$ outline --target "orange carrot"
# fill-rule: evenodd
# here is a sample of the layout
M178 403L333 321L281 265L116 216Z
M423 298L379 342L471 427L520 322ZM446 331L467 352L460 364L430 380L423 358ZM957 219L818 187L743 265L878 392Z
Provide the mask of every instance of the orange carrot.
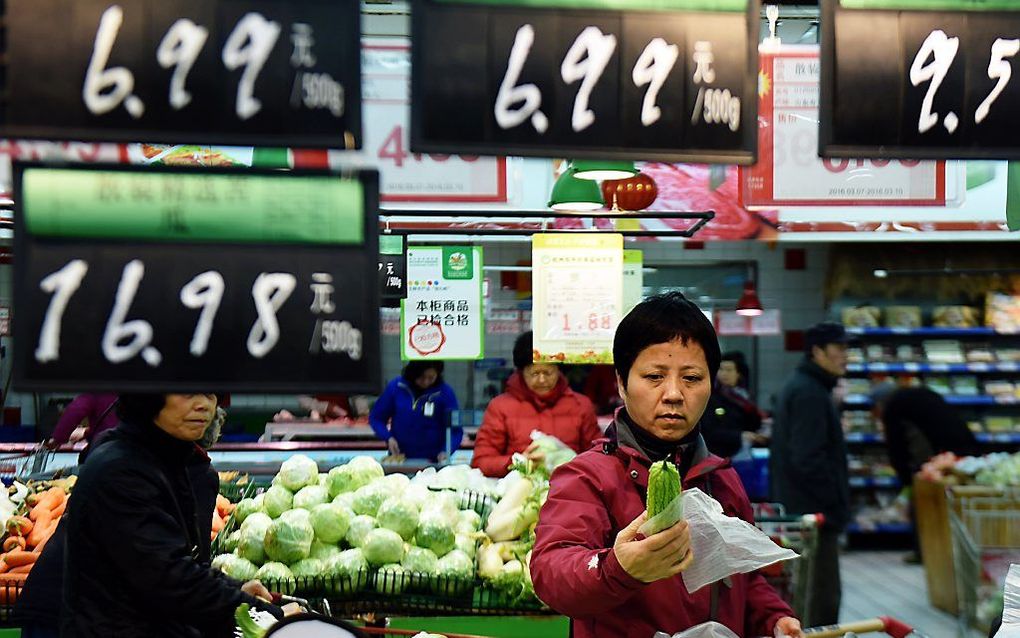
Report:
M22 536L28 535L32 530L34 526L33 522L26 517L20 516L14 516L7 520L6 528L11 535Z
M6 573L8 572L10 568L7 564L5 560L2 558L0 558L0 574Z
M14 550L5 555L4 560L9 567L13 568L34 563L39 555L29 551L19 550Z
M26 542L25 537L11 536L4 541L2 547L4 552L8 552L15 549L25 550Z
M31 550L37 554L41 553L43 549L47 543L54 534L55 530L57 526L57 521L54 521L44 535L44 538Z
M30 572L34 565L34 563L30 563L24 565L12 568L9 571L9 573L16 574L25 574Z
M55 520L60 518L63 514L66 508L67 503L67 499L65 499L51 512L52 518Z
M38 519L44 511L51 511L57 508L66 499L66 495L60 487L53 487L46 491L33 508L30 513L30 519L34 521Z
M48 510L37 520L31 532L26 538L28 547L35 547L45 539L48 533L52 533L50 529L52 523L52 519Z

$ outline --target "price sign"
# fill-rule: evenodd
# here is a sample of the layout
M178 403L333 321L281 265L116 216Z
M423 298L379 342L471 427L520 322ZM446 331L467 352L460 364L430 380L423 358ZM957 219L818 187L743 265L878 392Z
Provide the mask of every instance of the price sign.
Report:
M758 38L759 2L749 0L416 0L412 13L413 54L412 81L413 100L411 146L415 152L502 154L751 164L756 146L756 43Z
M279 146L354 147L361 141L360 86L360 5L353 0L268 2L215 0L126 0L10 0L6 6L6 102L0 134L12 137L120 141L148 140L166 142Z
M990 158L1013 159L1020 157L1020 134L1014 124L1015 114L1020 107L1020 85L1013 75L1020 47L1020 7L1012 0L991 0L980 2L947 2L943 0L822 0L822 96L820 151L826 157L917 158Z
M15 253L14 380L16 387L37 390L142 391L377 391L379 386L379 294L373 274L377 267L377 174L367 170L350 179L326 173L294 175L274 171L113 167L62 168L15 164Z
M612 345L616 327L622 317L624 289L622 235L603 235L535 234L533 238L533 284L534 306L533 320L535 360L556 363L612 363Z

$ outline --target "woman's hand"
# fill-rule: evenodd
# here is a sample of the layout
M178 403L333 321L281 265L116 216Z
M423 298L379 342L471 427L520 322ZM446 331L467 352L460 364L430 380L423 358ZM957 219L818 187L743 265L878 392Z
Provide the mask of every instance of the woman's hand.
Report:
M804 636L800 621L792 617L782 617L776 624L774 632L777 638L803 638Z
M399 444L394 437L390 437L387 442L387 446L388 450L390 456L396 456L400 454L400 449Z
M530 461L537 464L545 462L545 452L542 451L537 441L533 441L524 452L525 457Z
M258 580L250 580L242 584L241 591L256 598L258 598L267 602L272 602L272 595L266 587Z
M648 583L672 577L686 570L691 564L694 557L690 545L690 531L686 521L681 521L672 527L650 537L638 539L638 528L646 521L647 513L643 513L617 535L613 550L619 563L628 574L641 582Z

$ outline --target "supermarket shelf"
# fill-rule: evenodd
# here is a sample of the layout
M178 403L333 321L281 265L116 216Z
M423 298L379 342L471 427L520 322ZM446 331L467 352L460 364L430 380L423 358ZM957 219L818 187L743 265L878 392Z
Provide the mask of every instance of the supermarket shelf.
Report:
M1006 405L1020 405L1020 398L1004 396L976 395L972 396L962 395L942 395L948 404L962 406L983 406ZM855 406L866 407L872 405L872 400L868 395L858 394L846 396L843 402L844 406Z
M973 373L1013 373L1020 372L1020 363L1014 362L982 363L977 362L956 364L928 363L876 363L863 364L855 363L847 365L847 372L861 374L890 373L933 373L950 374Z
M980 443L993 444L1020 444L1020 432L981 432L975 434L975 438ZM853 432L845 434L846 443L859 444L877 444L884 443L884 436L876 433L868 433Z
M847 443L884 443L884 436L880 434L852 432L845 435L845 439Z
M961 336L972 336L1009 335L1018 333L999 333L995 329L986 327L970 328L928 328L848 328L847 332L854 335L865 336L918 336L922 337Z
M909 523L891 523L865 527L856 523L852 523L847 526L846 531L849 534L909 534L913 532L913 526Z
M900 481L895 477L849 477L849 484L851 488L866 489L876 488L899 489L901 486Z

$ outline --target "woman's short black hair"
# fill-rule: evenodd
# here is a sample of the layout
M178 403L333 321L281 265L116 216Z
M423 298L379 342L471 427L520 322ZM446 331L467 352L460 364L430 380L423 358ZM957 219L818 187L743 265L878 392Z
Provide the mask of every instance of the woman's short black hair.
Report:
M121 421L136 424L151 424L166 404L166 394L153 394L131 393L119 395L117 414Z
M512 356L514 367L521 372L527 366L532 364L534 360L533 335L533 331L528 331L519 335L515 341L512 352Z
M415 360L407 363L403 370L402 376L409 384L413 384L426 370L431 369L435 370L437 374L436 382L432 385L437 385L442 382L442 377L444 369L444 362L439 360L429 361Z
M740 376L739 385L746 388L749 382L750 374L750 370L744 354L739 351L730 351L722 354L720 362L733 362Z
M711 380L714 382L721 358L720 348L714 327L701 309L679 292L670 292L650 297L632 309L618 325L613 344L614 366L625 388L629 372L637 357L645 349L656 344L672 342L679 339L685 345L692 341L700 346L704 351Z

